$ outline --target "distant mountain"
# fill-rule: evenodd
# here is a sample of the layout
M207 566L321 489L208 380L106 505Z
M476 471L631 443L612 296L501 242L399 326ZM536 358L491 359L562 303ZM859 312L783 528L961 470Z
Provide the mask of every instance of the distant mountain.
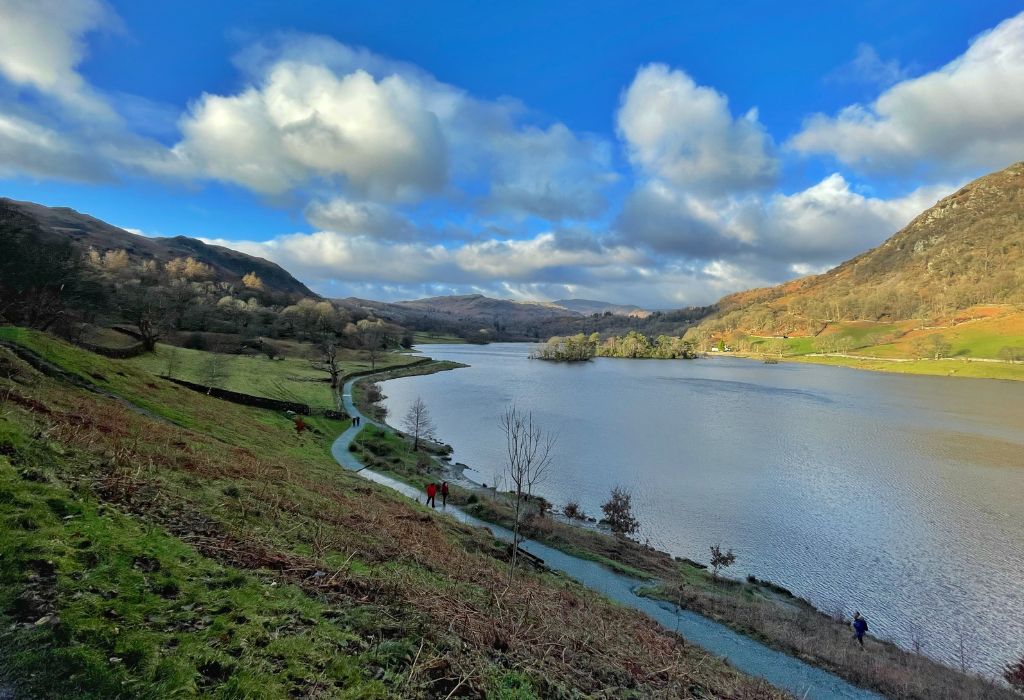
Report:
M317 297L312 291L275 263L221 246L210 245L196 239L181 236L165 238L151 238L135 234L69 208L47 206L0 197L0 212L7 210L17 212L34 220L42 232L56 239L70 240L84 250L93 248L99 251L124 250L133 258L148 258L163 262L182 257L191 257L210 266L218 281L238 282L244 274L255 271L269 291L295 296Z
M583 299L569 299L554 301L549 304L583 315L610 313L616 315L645 318L652 313L638 306L614 304L607 302Z
M608 334L638 330L652 334L679 334L705 313L706 309L685 309L664 314L647 312L637 307L616 305L586 300L568 300L557 302L528 302L494 299L478 294L435 297L410 301L382 302L353 298L338 300L352 310L361 310L417 331L446 333L463 337L518 341L545 340L552 336L596 332Z
M354 298L341 299L341 303L350 308L357 308L415 330L444 332L466 337L475 336L483 332L494 338L517 340L528 340L539 336L541 327L550 322L580 315L562 308L543 303L521 302L491 298L478 294L434 297L411 301L383 302Z
M515 301L491 298L480 294L433 297L417 300L395 302L395 305L412 310L446 314L465 319L476 319L490 321L497 315L507 320L520 319L553 318L567 315L567 311L542 302Z

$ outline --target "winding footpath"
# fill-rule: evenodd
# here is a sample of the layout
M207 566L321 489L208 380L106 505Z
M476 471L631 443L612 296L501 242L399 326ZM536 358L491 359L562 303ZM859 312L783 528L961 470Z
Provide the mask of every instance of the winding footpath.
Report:
M672 604L637 595L636 590L645 582L616 573L597 563L575 557L535 541L527 539L521 542L520 548L542 559L550 569L559 571L612 600L645 613L668 629L680 633L690 642L728 661L734 667L745 674L763 678L775 686L805 700L855 700L880 699L880 695L855 686L836 676L762 644L702 615L678 608ZM332 454L340 465L359 474L367 479L388 487L418 501L422 495L417 488L366 468L348 448L362 427L350 427L339 436L332 446ZM487 528L496 538L512 542L512 531L476 518L453 506L438 511L468 525ZM342 394L344 408L350 416L363 418L361 423L370 423L385 428L389 427L365 418L356 408L352 396L353 379L344 384Z

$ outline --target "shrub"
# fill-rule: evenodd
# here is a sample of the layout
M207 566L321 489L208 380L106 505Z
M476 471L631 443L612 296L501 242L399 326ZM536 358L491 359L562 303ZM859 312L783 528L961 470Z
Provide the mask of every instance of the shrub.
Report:
M189 335L183 344L183 347L196 350L207 350L207 343L205 338L201 333L195 332Z
M1024 692L1024 655L1018 660L1007 665L1003 674L1004 679L1016 690Z
M570 501L563 507L563 514L568 518L578 520L585 520L587 516L576 501Z
M736 556L730 548L725 552L722 551L720 545L717 544L710 547L711 557L711 565L714 577L717 578L719 571L730 566L736 562Z
M635 533L639 528L639 523L633 515L631 505L631 492L621 487L617 486L612 489L610 499L600 507L605 515L605 520L613 532L618 535L629 535Z

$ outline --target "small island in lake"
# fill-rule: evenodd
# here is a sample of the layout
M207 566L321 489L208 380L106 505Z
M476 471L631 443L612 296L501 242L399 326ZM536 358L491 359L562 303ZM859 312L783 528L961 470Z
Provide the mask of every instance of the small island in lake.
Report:
M693 343L680 337L660 335L653 339L635 330L620 336L612 336L602 340L597 332L587 335L581 333L571 336L554 336L531 354L531 358L559 362L576 362L589 361L594 356L637 359L694 359L697 355Z

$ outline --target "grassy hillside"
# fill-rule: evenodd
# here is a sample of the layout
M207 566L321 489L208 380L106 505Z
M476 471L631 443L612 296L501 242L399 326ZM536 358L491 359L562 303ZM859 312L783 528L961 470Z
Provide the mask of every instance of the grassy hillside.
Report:
M312 418L301 435L286 415L226 403L176 386L131 363L102 358L34 331L4 328L0 338L0 495L0 679L28 697L456 697L781 697L637 615L551 574L523 572L507 587L506 553L492 538L401 499L339 468L328 454L331 441L348 423Z
M716 312L690 334L707 347L722 339L743 351L778 353L780 343L761 342L777 338L788 355L823 353L834 356L852 354L873 358L913 359L1014 360L1024 343L1024 162L975 180L927 210L885 242L823 274L799 279L768 289L755 289L727 296L716 305ZM1017 376L1014 369L990 367L963 372L972 376ZM943 374L947 365L916 364L915 370Z
M1024 310L1012 305L983 305L960 311L957 317L946 322L911 320L891 322L850 321L827 324L816 336L773 336L748 334L738 330L721 332L718 336L731 350L743 355L828 364L880 371L981 378L1024 379ZM695 338L697 332L691 331L688 337Z
M13 216L20 216L37 225L54 241L70 241L84 250L93 249L101 253L112 251L126 251L130 257L156 261L162 264L174 259L191 257L209 266L219 282L238 283L244 275L254 271L263 281L267 290L297 297L312 297L317 296L276 263L223 247L207 244L199 240L182 236L152 238L132 233L90 216L65 207L48 207L33 203L0 198L0 220L14 223Z

